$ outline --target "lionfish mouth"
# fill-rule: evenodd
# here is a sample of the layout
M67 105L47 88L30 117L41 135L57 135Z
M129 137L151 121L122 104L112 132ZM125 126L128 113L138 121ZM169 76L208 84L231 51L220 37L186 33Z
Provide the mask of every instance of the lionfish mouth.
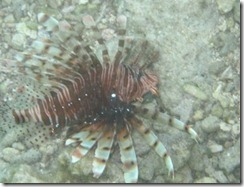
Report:
M42 13L38 14L38 21L44 26L51 36L50 38L42 38L33 42L31 51L26 54L24 53L18 56L17 60L25 64L20 66L21 73L34 77L37 82L41 83L45 82L50 91L45 93L44 98L37 98L37 103L34 107L26 109L11 111L17 123L22 123L28 121L40 122L51 127L52 134L58 133L58 130L66 126L70 127L65 141L65 145L74 145L75 149L71 154L73 163L78 161L89 152L96 145L92 169L94 177L100 177L104 171L112 149L116 142L118 142L123 166L125 183L138 182L139 173L136 154L132 138L132 129L137 130L147 142L164 161L168 169L170 175L174 177L174 171L172 161L166 149L162 143L149 127L146 126L140 118L151 118L161 123L166 123L190 134L195 141L198 137L196 132L188 125L166 114L161 113L158 109L154 109L140 104L144 99L145 94L151 93L160 100L157 88L159 81L156 75L149 70L151 64L158 60L159 53L149 45L148 41L140 41L126 45L126 23L127 21L125 16L119 16L117 20L118 24L117 29L118 42L117 51L113 59L110 56L105 41L91 16L84 16L83 23L86 28L94 33L95 40L102 50L102 60L97 56L89 42L86 41L82 33L77 33L71 24L65 22L65 26L63 29L59 22L54 18ZM42 71L35 71L38 66L42 66Z

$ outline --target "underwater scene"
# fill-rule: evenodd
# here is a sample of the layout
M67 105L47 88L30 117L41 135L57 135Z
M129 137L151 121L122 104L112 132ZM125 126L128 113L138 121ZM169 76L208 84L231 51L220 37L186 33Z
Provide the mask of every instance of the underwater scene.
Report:
M223 1L219 0L185 0L181 1L163 0L146 1L111 0L1 0L0 7L0 183L179 183L241 183L240 153L240 2L236 0Z

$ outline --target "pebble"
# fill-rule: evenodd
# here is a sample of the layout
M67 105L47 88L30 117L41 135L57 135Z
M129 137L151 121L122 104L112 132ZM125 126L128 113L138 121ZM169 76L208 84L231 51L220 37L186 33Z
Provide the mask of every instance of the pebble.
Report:
M28 151L21 154L20 161L31 164L32 163L34 163L40 160L42 155L38 150L34 149L29 149Z
M26 44L26 38L24 34L18 33L16 34L14 34L12 39L12 43L17 46L23 46L23 48Z
M234 124L232 127L232 133L235 135L239 135L240 133L240 124L236 123L238 124Z
M240 23L240 4L239 3L235 3L234 8L234 20L239 23Z
M218 162L219 168L224 169L227 173L231 173L236 167L240 167L240 139L238 139L234 146L227 149L219 155L219 164Z
M124 177L122 169L119 166L118 168L118 163L116 163L108 162L106 168L104 172L107 174L105 175L109 177L109 178L109 182L120 183L124 183ZM108 181L104 181L104 182L108 182Z
M196 171L198 171L202 172L208 163L205 163L209 160L208 159L205 153L205 149L203 149L197 144L195 145L194 145L191 151L191 155L189 163L190 168ZM198 161L201 160L201 162Z
M139 166L140 175L139 176L140 178L146 181L151 181L154 175L155 170L155 166L158 164L164 164L162 163L156 162L159 160L157 159L151 159L156 155L152 155L152 152L150 152L147 157L148 158L146 158L142 160L140 165Z
M158 175L158 177L157 175L153 181L153 183L165 183L164 177L162 175Z
M220 124L220 129L223 131L227 132L231 131L232 126L229 124L222 122Z
M214 178L210 177L203 177L203 178L195 180L194 183L217 183L217 182Z
M4 22L7 23L14 23L15 20L13 15L11 14L10 14L4 18Z
M28 36L33 39L35 39L37 36L37 31L33 30L30 29L26 24L27 23L22 22L20 24L19 22L16 26L16 30L20 33ZM30 27L35 27L30 24L28 24L32 26Z
M13 183L43 183L46 181L41 181L43 180L36 178L38 177L33 176L34 171L32 170L30 166L26 165L20 165L20 166L16 168L15 173L14 173L12 178L11 181Z
M230 12L234 6L235 2L238 3L234 0L216 0L218 7L219 10L224 13Z
M217 104L216 104L212 107L211 112L211 114L220 118L221 118L221 117L223 114L223 110L219 103Z
M14 142L12 146L12 147L21 151L22 151L26 148L25 147L22 143L18 142Z
M84 4L88 3L88 0L79 0L79 4Z
M224 151L223 150L223 146L218 144L211 144L213 145L209 145L208 147L212 153L216 153Z
M6 147L8 148L4 148L2 151L3 159L8 162L10 162L10 163L15 161L16 159L16 155L17 157L20 153L19 150L15 149L16 148Z
M215 171L213 174L214 177L218 182L223 183L228 183L229 181L225 175L224 175L223 171Z
M209 116L203 120L201 126L202 130L206 132L207 133L212 133L218 130L219 129L220 121L221 123L220 119L215 116L209 115L211 116Z
M193 85L187 84L186 85L185 84L183 88L184 90L184 91L188 93L201 100L207 100L208 97L207 96L199 87Z
M192 177L192 173L189 167L187 165L182 168L176 171L175 177L174 180L178 182L183 184L184 183L192 183L193 179Z
M150 147L140 134L138 132L134 131L133 134L132 138L133 137L134 144L135 146L134 147L137 154L138 155L142 155L149 152L151 148Z

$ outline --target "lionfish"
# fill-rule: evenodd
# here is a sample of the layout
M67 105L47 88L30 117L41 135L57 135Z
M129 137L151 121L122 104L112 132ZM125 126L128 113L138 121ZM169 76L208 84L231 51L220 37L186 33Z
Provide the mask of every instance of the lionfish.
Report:
M170 125L186 132L195 140L199 137L191 126L162 112L143 105L146 95L150 95L157 100L160 99L158 92L159 79L156 74L150 70L151 65L158 60L159 54L153 50L148 41L142 39L134 41L126 37L127 18L123 15L118 16L116 29L117 39L117 48L112 57L108 49L106 41L99 30L97 25L92 16L88 15L83 17L83 25L95 42L93 43L86 39L86 36L81 28L78 32L74 25L66 21L62 23L54 18L43 13L39 13L37 17L38 20L49 34L49 36L40 38L34 41L30 50L19 55L17 59L21 65L18 71L23 74L30 76L31 74L33 79L50 88L45 94L44 98L36 98L36 103L32 108L16 109L12 110L12 114L17 124L30 121L51 127L51 134L55 134L64 127L68 127L67 136L65 140L65 146L72 145L75 147L72 153L72 163L77 162L89 152L95 146L95 156L93 162L93 170L94 177L99 177L104 171L112 150L117 143L120 151L124 174L124 179L126 183L137 182L139 173L136 154L133 144L132 133L133 129L137 130L143 137L145 141L149 144L164 161L171 176L174 176L174 172L172 160L163 144L149 127L143 123L142 118L151 118L162 123L166 121ZM94 48L94 44L101 49L99 55Z

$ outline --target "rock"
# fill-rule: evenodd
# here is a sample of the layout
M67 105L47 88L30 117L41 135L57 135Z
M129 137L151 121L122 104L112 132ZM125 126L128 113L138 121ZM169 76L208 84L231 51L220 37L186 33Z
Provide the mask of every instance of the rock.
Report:
M16 30L20 33L28 36L33 39L35 39L37 36L37 31L31 29L28 27L35 28L35 24L31 23L26 24L25 22L20 22L22 23L18 23L16 26Z
M13 15L11 14L10 14L4 18L4 22L7 23L13 23L15 20Z
M184 91L188 93L201 100L207 100L208 97L207 96L200 88L194 85L189 84L185 84L187 85L184 85L183 90L184 88Z
M240 23L240 3L238 2L239 3L236 2L234 6L234 20L239 23Z
M224 13L230 12L233 8L236 1L234 0L227 0L229 1L223 0L216 0L218 7L219 10Z
M20 161L31 164L32 163L34 163L40 160L42 155L38 150L34 149L32 149L28 150L28 151L21 154Z
M238 124L234 124L232 127L232 133L237 136L238 135L240 134L240 123L236 123Z
M124 175L123 171L121 167L118 167L119 163L112 163L111 160L110 160L105 169L105 171L106 175L104 175L110 179L106 181L103 182L110 183L124 183ZM102 177L101 179L105 178L106 177Z
M150 147L147 143L146 140L143 139L143 135L142 137L138 132L134 131L132 136L134 143L134 147L137 155L142 155L149 152L151 148Z
M223 169L228 173L232 172L236 167L240 167L240 140L238 139L234 146L227 149L225 151L219 155L219 168Z
M140 162L139 167L139 178L140 178L146 181L151 181L154 175L156 165L159 164L159 160L154 156L158 156L154 154L156 153L154 153L150 152L147 157ZM165 163L160 163L160 164L164 164ZM153 159L151 158L155 158L155 159Z
M43 181L35 176L33 176L34 171L32 170L30 166L26 165L21 165L17 168L16 168L15 172L11 180L11 183L43 183L46 181Z
M22 46L22 47L26 45L26 38L24 34L18 33L16 34L14 34L12 39L12 43L17 46L19 47Z
M84 4L88 3L88 0L79 0L79 4Z
M175 175L174 181L178 183L191 183L193 182L192 173L189 167L187 165L185 166L176 172Z
M13 143L12 147L21 151L22 151L26 148L25 147L22 143L18 142L14 142L16 143Z
M212 153L216 153L224 151L223 150L223 146L216 143L211 143L208 147Z
M214 177L218 182L223 183L228 183L229 181L225 175L224 175L223 171L215 171L213 174Z
M212 107L211 112L211 114L217 117L221 118L221 117L223 114L223 110L221 106L219 105L221 104L216 104Z
M202 130L206 132L207 133L212 133L218 130L219 129L220 121L221 123L220 119L214 116L211 115L209 116L203 120L201 126Z
M214 178L208 177L204 177L200 179L194 181L194 183L217 183L217 182Z
M209 160L208 159L205 153L206 152L204 148L203 150L197 143L196 146L195 144L191 151L191 155L189 163L190 168L197 171L202 171L208 163L205 162ZM201 160L201 162L198 161Z
M222 122L220 124L220 129L225 132L227 132L231 131L232 126L229 124Z
M14 148L8 147L6 148L4 148L2 152L3 158L4 160L11 163L16 161L16 157L19 156L20 152L20 151Z

